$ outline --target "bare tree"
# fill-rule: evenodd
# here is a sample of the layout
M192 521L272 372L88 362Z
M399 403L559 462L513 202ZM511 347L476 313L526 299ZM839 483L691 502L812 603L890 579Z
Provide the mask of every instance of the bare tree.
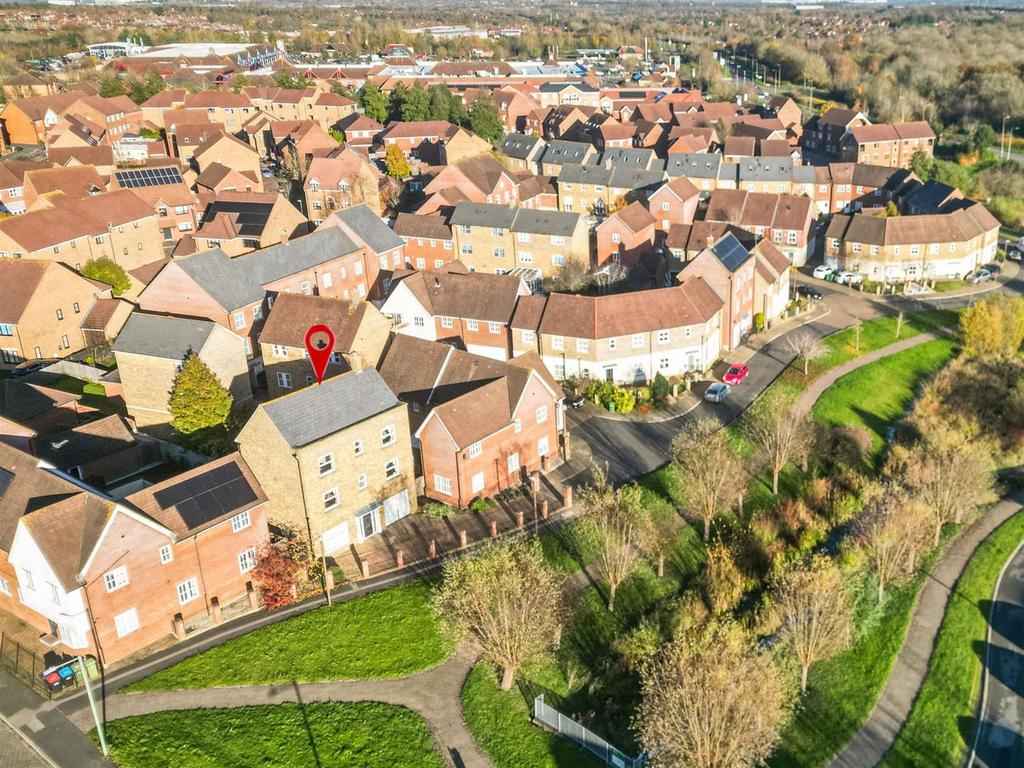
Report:
M654 561L658 577L664 576L664 568L665 560L673 545L679 532L680 521L674 511L664 511L657 509L651 509L648 513L648 522L644 527L642 533L641 547L645 554Z
M865 493L869 500L855 526L855 539L865 551L878 584L878 601L882 600L887 586L908 577L913 570L915 554L921 543L922 506L901 488L888 483Z
M759 653L748 635L735 625L713 622L705 627L685 632L664 649L657 661L648 667L643 678L643 697L637 718L641 741L655 768L750 768L762 764L777 744L790 709L791 689L768 655Z
M748 410L744 418L745 432L759 450L772 475L772 493L778 495L779 479L782 471L789 462L800 456L805 446L812 438L812 430L806 413L798 412L794 409L790 398L781 393L768 391Z
M927 418L927 425L919 424L922 436L911 445L897 444L892 447L886 469L889 476L902 482L909 491L919 498L934 527L933 545L938 545L944 523L961 523L965 515L991 496L993 487L994 465L992 451L987 441L976 434L966 434L940 418Z
M812 360L822 357L826 352L826 348L817 335L805 327L787 335L787 348L803 361L803 372L806 377L809 373L809 365Z
M451 635L458 639L469 635L480 645L484 656L502 669L500 689L510 690L516 673L522 663L545 655L555 647L561 630L561 596L558 578L544 562L538 544L513 540L508 542L487 544L473 557L453 558L445 561L443 581L434 597L435 610Z
M898 340L901 336L902 329L904 322L905 318L905 314L902 310L897 313L895 335Z
M685 426L672 443L673 462L682 482L684 498L688 510L703 523L703 541L709 541L711 524L718 515L727 510L730 503L742 494L745 479L742 467L726 433L717 422L709 418Z
M586 514L584 521L585 528L592 536L597 548L597 564L609 584L608 610L613 613L617 588L636 568L641 559L641 546L647 537L647 528L649 521L641 503L640 490L635 485L614 489L607 482L603 472L597 470L594 484L584 489L581 495Z
M801 670L801 692L806 692L809 667L816 662L830 657L847 647L850 637L850 611L842 574L832 561L819 555L806 566L793 570L780 581L774 593L774 602L780 614L783 634Z

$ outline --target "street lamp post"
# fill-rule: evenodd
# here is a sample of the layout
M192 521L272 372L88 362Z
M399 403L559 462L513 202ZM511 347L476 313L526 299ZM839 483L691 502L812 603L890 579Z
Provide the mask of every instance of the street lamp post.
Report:
M77 656L76 658L86 691L88 700L97 730L103 755L107 756L109 752L104 726L101 721L87 671L82 656Z
M1008 148L1005 148L1006 130L1006 122L1009 116L1004 116L1002 121L1000 158L1005 160L1009 157Z

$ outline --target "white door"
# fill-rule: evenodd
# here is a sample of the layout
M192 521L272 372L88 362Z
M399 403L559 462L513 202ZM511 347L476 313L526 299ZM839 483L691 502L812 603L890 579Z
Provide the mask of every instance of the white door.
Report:
M322 539L325 554L329 554L349 545L350 541L347 521L323 532Z

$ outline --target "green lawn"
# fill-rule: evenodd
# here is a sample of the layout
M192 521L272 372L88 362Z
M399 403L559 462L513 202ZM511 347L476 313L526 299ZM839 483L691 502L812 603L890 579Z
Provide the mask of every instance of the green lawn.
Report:
M421 580L372 594L330 607L322 607L246 634L185 660L125 688L134 691L329 680L398 677L437 665L450 655L453 646L443 633L429 603L433 581Z
M81 395L81 404L93 408L105 414L109 414L121 412L117 401L107 398L104 387L100 384L86 381L69 376L63 376L53 381L43 380L39 382L54 389Z
M132 717L107 723L107 734L113 760L123 768L249 768L304 768L323 765L333 768L442 768L446 764L436 749L427 726L419 716L404 708L371 702L332 703L288 704L221 709L172 711Z
M934 283L933 290L937 293L945 293L963 289L970 286L963 280L941 280Z
M885 443L887 430L906 413L907 408L911 405L922 381L946 364L953 354L955 344L950 339L942 338L929 341L869 364L842 377L826 390L813 407L812 413L817 421L828 426L856 426L866 428L872 437L873 453L877 455Z
M1024 513L1018 513L999 528L979 547L959 580L943 621L930 664L929 672L909 717L897 740L880 765L884 768L913 768L924 765L960 765L969 742L973 737L973 722L981 684L982 664L977 648L986 640L988 605L1000 570L1024 537ZM972 723L964 733L962 723Z

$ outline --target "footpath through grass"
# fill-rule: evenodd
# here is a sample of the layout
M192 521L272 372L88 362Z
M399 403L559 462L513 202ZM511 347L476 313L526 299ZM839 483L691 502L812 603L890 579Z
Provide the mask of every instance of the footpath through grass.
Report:
M246 634L201 653L126 687L125 691L137 691L330 680L399 677L437 665L450 655L452 648L430 606L432 580L419 580L329 607L322 607Z
M861 427L867 430L872 440L872 453L877 456L884 446L889 428L903 417L915 398L920 384L948 362L954 352L954 341L942 338L926 342L871 363L844 376L827 389L813 406L812 413L817 421L827 426L846 426Z
M435 745L425 722L415 713L400 707L371 702L291 704L203 710L168 711L118 720L106 724L112 759L123 768L249 768L304 768L323 765L333 768L442 768L446 765Z
M959 766L974 735L975 710L981 687L982 659L986 637L989 605L998 575L1006 561L1024 538L1024 512L1019 512L990 535L974 554L960 579L950 600L930 662L929 671L909 717L894 745L880 764L880 768L916 768L920 766Z

